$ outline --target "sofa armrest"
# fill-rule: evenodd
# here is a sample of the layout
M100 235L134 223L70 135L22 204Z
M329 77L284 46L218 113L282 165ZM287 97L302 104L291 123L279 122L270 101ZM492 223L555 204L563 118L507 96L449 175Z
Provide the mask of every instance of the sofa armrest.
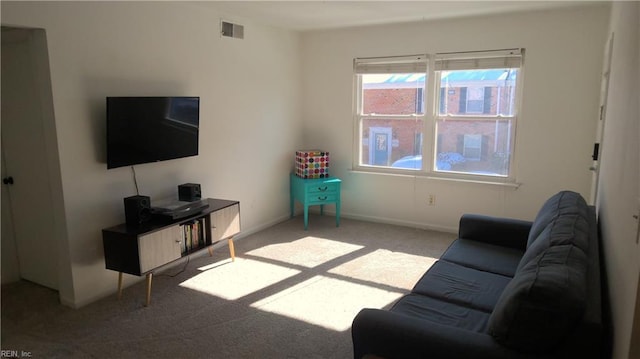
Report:
M459 233L458 237L466 239L479 241L502 246L509 247L525 251L532 222L528 221L506 218L495 217L473 214L464 214L460 220Z
M352 336L355 359L360 359L367 355L389 359L420 359L427 358L434 359L467 358L472 357L476 359L510 359L527 357L500 345L488 334L478 333L449 326L441 325L417 318L378 309L362 309L354 319L352 327Z

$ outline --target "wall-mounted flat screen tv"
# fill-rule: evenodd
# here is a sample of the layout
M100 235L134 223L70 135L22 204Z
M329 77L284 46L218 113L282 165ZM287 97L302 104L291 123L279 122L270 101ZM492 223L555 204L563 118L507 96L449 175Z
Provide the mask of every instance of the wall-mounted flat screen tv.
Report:
M106 97L107 119L107 169L174 159L198 155L199 121L199 97Z

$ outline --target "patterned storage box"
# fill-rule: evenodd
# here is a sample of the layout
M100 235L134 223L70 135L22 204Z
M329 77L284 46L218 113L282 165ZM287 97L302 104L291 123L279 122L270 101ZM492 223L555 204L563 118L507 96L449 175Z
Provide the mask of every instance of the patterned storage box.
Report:
M295 172L296 176L307 179L325 178L329 177L329 152L318 150L298 150L296 153L296 157Z

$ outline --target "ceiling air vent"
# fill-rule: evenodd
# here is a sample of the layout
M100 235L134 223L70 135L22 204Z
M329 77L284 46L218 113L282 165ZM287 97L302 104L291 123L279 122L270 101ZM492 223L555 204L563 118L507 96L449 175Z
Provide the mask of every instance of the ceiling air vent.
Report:
M238 24L234 24L229 22L223 21L221 21L221 35L224 37L230 37L234 38L243 39L244 37L244 26Z

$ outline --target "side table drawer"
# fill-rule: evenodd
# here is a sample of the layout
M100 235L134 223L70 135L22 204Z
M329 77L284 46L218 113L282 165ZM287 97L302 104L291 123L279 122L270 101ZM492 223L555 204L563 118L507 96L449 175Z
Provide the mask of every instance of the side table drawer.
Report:
M339 197L339 194L335 193L315 193L311 194L310 192L307 197L307 203L310 204L316 204L333 203L337 201Z
M326 193L334 193L338 191L338 184L336 183L319 183L314 185L310 185L306 187L306 192L311 195L321 194Z

